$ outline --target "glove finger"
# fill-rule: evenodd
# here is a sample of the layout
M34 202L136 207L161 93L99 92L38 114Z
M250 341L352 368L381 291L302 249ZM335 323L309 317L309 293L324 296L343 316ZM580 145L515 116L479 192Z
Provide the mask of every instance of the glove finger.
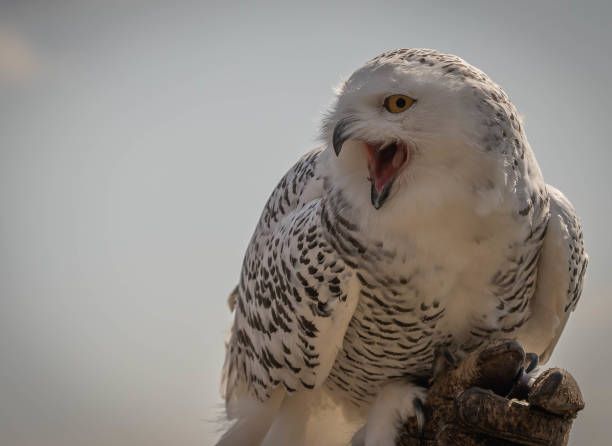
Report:
M508 341L493 345L483 350L479 355L477 363L478 369L477 377L471 385L492 390L497 394L503 396L507 395L514 384L517 377L521 374L525 358L525 352L522 346L516 341Z
M553 368L547 370L537 377L530 390L528 396L529 403L533 405L555 414L565 416L575 416L576 413L584 408L584 401L579 386L571 374L565 370L557 368Z
M455 407L457 418L460 424L471 431L481 433L491 437L526 445L541 444L549 444L562 445L566 444L573 419L555 416L542 411L532 410L528 404L504 398L491 392L476 388L472 388L464 392L455 400Z
M506 395L515 383L525 359L525 351L517 341L499 341L484 348L470 353L454 368L448 369L435 378L429 393L430 397L436 396L453 398L457 393L472 387L479 387L492 390L497 394Z

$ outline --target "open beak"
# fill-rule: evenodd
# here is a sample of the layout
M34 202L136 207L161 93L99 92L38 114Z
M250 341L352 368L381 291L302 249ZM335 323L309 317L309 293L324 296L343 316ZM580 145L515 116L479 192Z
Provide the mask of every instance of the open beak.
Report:
M393 183L399 171L404 164L409 161L410 154L406 144L402 142L398 142L382 143L378 144L365 142L368 161L369 176L371 183L371 201L373 206L377 209L381 207L388 196Z
M376 209L380 208L388 197L392 185L399 171L410 159L410 152L406 144L401 141L397 141L378 143L368 142L364 141L366 148L368 162L369 178L371 182L371 200L372 204ZM339 157L343 144L353 136L350 127L357 121L354 117L349 116L338 121L333 131L332 142L335 154Z

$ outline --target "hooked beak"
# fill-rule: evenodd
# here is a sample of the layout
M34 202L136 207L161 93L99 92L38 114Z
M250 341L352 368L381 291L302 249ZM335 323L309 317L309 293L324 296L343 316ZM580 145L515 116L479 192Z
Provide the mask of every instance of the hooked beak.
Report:
M350 116L339 120L334 128L332 140L334 151L337 157L340 153L344 142L350 138L352 132L349 132L348 127L349 127L356 122L355 118Z

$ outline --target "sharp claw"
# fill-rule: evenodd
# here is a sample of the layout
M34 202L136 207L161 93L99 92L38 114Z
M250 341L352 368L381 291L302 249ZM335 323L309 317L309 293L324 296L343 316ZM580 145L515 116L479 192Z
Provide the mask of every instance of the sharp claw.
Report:
M419 435L422 435L424 423L424 406L423 402L420 398L416 397L413 401L413 405L415 410L415 415L417 422L417 424Z
M521 367L515 379L512 387L509 391L505 396L506 398L510 399L527 400L528 395L533 378L525 372L524 367Z
M525 370L526 373L530 373L532 371L538 366L539 362L539 356L535 353L531 352L526 354L526 361L528 364Z
M444 357L449 364L453 367L456 368L458 365L458 361L453 354L452 356L451 352L446 348L444 348L442 352Z
M438 346L436 349L433 370L432 376L428 383L431 384L440 373L453 369L456 369L459 365L461 361L457 355L452 353L447 346Z

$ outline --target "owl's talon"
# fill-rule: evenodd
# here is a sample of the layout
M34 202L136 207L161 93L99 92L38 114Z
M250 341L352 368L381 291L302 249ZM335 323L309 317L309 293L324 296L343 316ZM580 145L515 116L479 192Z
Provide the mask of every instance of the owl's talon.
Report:
M416 396L413 401L414 411L414 416L416 417L417 423L418 431L421 436L422 433L425 419L424 410L424 403L422 399Z
M431 384L439 374L445 371L455 369L459 366L461 360L460 356L456 353L452 353L447 346L439 346L436 350L435 354L432 377L430 378L429 383Z
M447 362L454 368L458 367L459 360L447 349L449 348L444 348L442 352L443 355Z
M525 367L525 372L528 373L532 372L539 364L539 357L536 353L530 352L531 353L526 353L525 357L525 361L527 364L526 369Z

